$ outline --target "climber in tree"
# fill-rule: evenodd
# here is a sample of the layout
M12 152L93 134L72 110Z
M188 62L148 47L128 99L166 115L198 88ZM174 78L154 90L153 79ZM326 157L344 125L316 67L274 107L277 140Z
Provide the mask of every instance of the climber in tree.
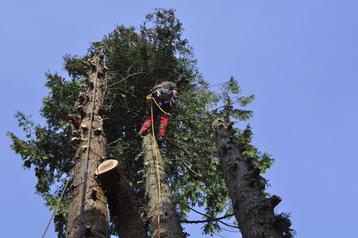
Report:
M158 140L162 140L166 133L166 129L169 124L169 116L170 114L177 95L177 91L176 84L170 81L161 80L160 83L152 88L149 95L148 94L147 99L150 103L153 108L153 119L151 114L149 115L141 127L139 133L140 136L143 136L155 121L159 116L159 135Z

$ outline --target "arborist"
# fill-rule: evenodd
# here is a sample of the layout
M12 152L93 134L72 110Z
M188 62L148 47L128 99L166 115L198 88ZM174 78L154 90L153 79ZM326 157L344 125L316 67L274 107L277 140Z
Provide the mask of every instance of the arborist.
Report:
M160 83L152 88L149 95L148 94L147 99L150 103L152 113L146 119L142 125L139 132L139 136L143 136L159 116L159 135L158 140L161 141L166 134L169 123L169 117L170 115L177 96L177 88L175 82L161 80Z

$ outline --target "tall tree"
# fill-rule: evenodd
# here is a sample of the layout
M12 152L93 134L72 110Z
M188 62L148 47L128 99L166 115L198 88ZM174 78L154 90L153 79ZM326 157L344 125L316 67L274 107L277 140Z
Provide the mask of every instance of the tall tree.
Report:
M153 13L148 15L142 25L136 28L132 27L119 26L95 45L103 50L108 59L107 65L108 69L106 85L103 90L104 95L103 108L97 112L103 119L103 130L108 142L106 148L107 157L118 160L125 174L130 189L134 194L136 206L144 221L147 216L148 207L145 195L148 190L142 182L142 173L145 156L142 152L142 140L136 136L147 110L145 97L150 89L157 83L158 79L166 79L174 82L178 85L179 96L168 135L161 146L162 162L170 192L172 203L181 221L187 221L187 214L196 207L200 207L202 211L204 233L209 234L219 231L224 225L218 217L223 213L229 216L232 212L229 195L220 166L214 139L214 134L210 126L214 119L226 115L222 105L229 99L234 103L247 104L254 98L239 96L240 91L235 80L231 79L223 85L223 90L215 90L206 83L197 68L195 59L187 40L183 36L183 24L176 18L174 10L156 9ZM26 133L25 138L21 138L10 132L13 150L21 155L25 167L34 168L38 181L35 190L43 196L48 206L53 208L64 185L64 181L76 162L74 158L77 146L70 141L73 129L66 115L76 113L75 102L80 92L86 91L90 86L86 80L90 55L82 56L65 56L65 65L69 78L65 79L56 74L48 74L46 85L49 89L49 95L44 99L41 114L46 120L45 125L37 125L28 117L21 113L18 114L19 125ZM65 224L68 218L68 210L71 191L67 191L55 219L56 229L60 237L64 237ZM251 115L251 111L240 109L232 109L229 117L246 121Z
M243 132L240 138L236 138L236 132L230 123L223 119L217 119L213 124L221 167L225 178L226 185L228 188L232 202L235 216L238 222L243 238L259 238L263 237L278 238L292 238L291 222L286 214L275 215L274 208L280 203L281 199L275 195L268 197L264 190L266 183L265 179L260 175L261 169L265 169L267 163L270 163L270 159L265 154L262 158L258 158L256 149L249 144L251 137L251 131L249 127ZM247 157L246 158L241 154L245 153Z
M89 86L86 93L81 93L76 105L79 114L72 114L71 118L75 129L74 134L79 137L73 137L73 140L79 140L73 171L73 181L71 185L71 196L68 210L67 227L67 237L88 237L105 238L109 237L108 215L106 198L103 190L95 178L95 172L100 162L104 160L106 156L105 146L106 139L103 133L103 119L99 114L103 101L103 95L105 84L105 69L103 63L103 56L99 50L95 50L93 55L89 62L89 73L88 82Z
M173 10L164 10L160 9L148 15L144 24L140 27L139 31L134 28L119 27L101 42L108 55L109 79L104 113L105 123L105 129L109 142L108 151L111 156L119 159L130 182L134 191L137 195L141 209L147 210L145 198L145 187L139 182L143 179L139 172L143 170L143 163L144 157L142 153L141 140L136 135L147 111L145 97L160 78L176 82L178 87L180 96L177 104L168 136L161 146L164 166L176 208L182 220L186 220L186 214L195 206L205 207L204 218L213 217L223 212L229 211L230 207L226 206L228 197L218 166L218 160L215 155L216 151L210 127L213 116L209 107L219 101L218 95L210 91L196 68L196 63L186 39L182 39L182 24L175 16ZM203 230L207 233L211 233L220 229L219 222L206 222ZM197 146L193 146L192 140L196 141Z
M147 201L147 217L148 231L151 238L163 237L178 238L182 238L186 237L180 225L180 218L177 213L176 209L167 180L167 176L163 166L163 162L158 145L156 141L150 133L143 138L144 167L145 191L145 197Z

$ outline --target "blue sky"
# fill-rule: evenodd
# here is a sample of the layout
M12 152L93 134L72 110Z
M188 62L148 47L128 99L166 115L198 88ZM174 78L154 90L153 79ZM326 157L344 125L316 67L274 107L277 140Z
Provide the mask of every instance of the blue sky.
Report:
M10 149L6 131L19 132L13 116L17 109L31 115L38 122L41 100L46 94L44 73L48 71L63 72L62 57L67 53L83 55L91 42L100 39L118 24L137 25L143 21L145 15L156 7L175 8L186 29L185 33L194 49L200 71L211 84L221 82L232 76L236 77L245 93L256 95L256 100L251 107L255 113L251 121L255 134L255 144L262 150L271 153L277 161L266 175L271 185L268 191L280 195L283 199L277 210L291 213L294 228L297 232L297 237L316 238L352 237L356 234L358 206L356 200L358 193L356 170L358 166L356 155L358 127L357 95L358 81L358 2L351 0L302 0L298 1L280 0L265 1L261 0L183 1L126 1L60 0L46 1L2 0L0 4L0 80L2 87L0 98L1 105L0 150L0 180L3 194L0 198L0 215L1 237L13 238L24 237L39 237L50 215L39 196L34 193L34 173L22 169L20 160ZM187 230L194 237L201 237L199 227L187 226ZM240 237L240 234L222 233L215 237ZM47 237L55 237L52 230Z

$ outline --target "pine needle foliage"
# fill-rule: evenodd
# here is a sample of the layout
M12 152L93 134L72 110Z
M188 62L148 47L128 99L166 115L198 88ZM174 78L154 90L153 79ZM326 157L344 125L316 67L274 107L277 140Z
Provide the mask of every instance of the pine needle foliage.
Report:
M22 157L24 168L33 168L37 177L36 192L44 198L50 209L54 207L65 180L69 175L74 162L75 145L71 142L72 128L68 115L76 113L75 102L79 94L88 87L86 75L90 53L94 48L104 49L108 69L107 86L105 90L104 107L100 113L104 120L104 128L108 143L107 150L107 158L114 158L120 161L133 189L137 196L141 211L145 212L144 189L142 183L143 158L141 154L141 139L137 136L138 130L149 110L145 98L151 88L161 79L173 81L178 85L179 97L171 121L168 135L161 147L170 186L180 215L184 221L192 208L199 207L204 211L203 219L209 220L224 213L228 214L232 211L227 191L219 165L211 124L213 120L219 117L242 121L248 120L253 112L244 108L254 100L254 96L243 96L236 80L232 77L219 89L213 90L203 78L197 69L196 60L187 39L183 38L183 26L172 9L157 9L152 13L147 15L143 24L138 27L119 26L102 40L91 45L87 55L81 57L68 55L63 58L68 77L64 77L49 72L46 76L47 80L45 85L49 90L49 95L43 99L41 115L46 121L43 125L37 124L20 112L15 115L19 123L19 127L23 129L25 136L21 138L13 133L9 133L13 150ZM272 160L267 154L262 154L251 143L252 131L249 126L243 131L238 130L238 136L243 149L243 155L249 159L254 159L263 171L270 167ZM55 219L58 237L64 237L68 191ZM210 234L220 231L222 224L217 221L207 221L203 226L203 233Z

